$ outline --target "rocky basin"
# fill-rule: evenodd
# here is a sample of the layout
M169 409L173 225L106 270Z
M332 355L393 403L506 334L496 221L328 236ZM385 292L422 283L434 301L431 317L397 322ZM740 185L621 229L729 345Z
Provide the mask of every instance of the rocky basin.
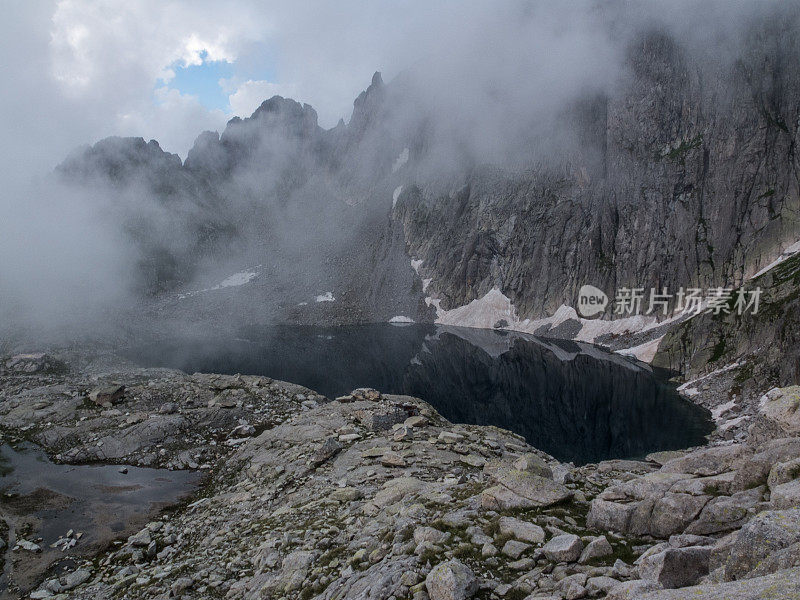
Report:
M800 595L800 447L797 388L776 389L764 397L745 438L693 449L655 453L642 460L611 460L574 467L533 448L516 434L491 426L453 424L420 399L363 388L332 400L300 387L260 377L205 375L133 367L122 362L72 361L69 372L4 373L0 386L0 422L7 443L34 442L44 447L57 463L99 462L206 471L209 482L192 497L89 559L77 557L67 570L51 571L29 586L8 587L21 598L408 598L437 600L475 598L563 599L790 598ZM21 561L32 551L22 547L10 551ZM124 386L124 394L106 402L113 387Z

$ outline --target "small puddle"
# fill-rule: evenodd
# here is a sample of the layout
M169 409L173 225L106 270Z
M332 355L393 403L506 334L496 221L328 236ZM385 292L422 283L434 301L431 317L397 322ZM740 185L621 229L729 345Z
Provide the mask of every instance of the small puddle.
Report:
M38 578L55 562L69 555L91 555L111 541L137 531L161 509L177 502L197 489L202 477L201 473L116 465L65 465L52 463L40 448L25 442L14 447L7 444L0 446L0 515L15 538L35 542L41 547L41 554L21 549L11 552L12 542L7 549L5 574L0 580L0 596L7 587L9 576L24 589ZM82 535L76 546L65 551L49 547L70 530Z

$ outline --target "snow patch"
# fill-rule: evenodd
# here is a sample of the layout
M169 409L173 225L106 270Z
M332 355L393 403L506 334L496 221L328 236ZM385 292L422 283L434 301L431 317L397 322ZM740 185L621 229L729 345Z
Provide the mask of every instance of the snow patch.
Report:
M392 317L389 321L389 323L414 323L414 320L406 316L400 315Z
M436 322L445 325L453 325L483 328L493 328L498 321L505 320L508 325L518 322L515 309L508 298L497 288L493 288L484 297L472 301L467 305L449 310L442 310L438 303L434 304L437 310L437 317Z
M741 366L741 362L734 363L713 371L702 376L686 382L677 388L678 391L689 395L692 395L689 390L693 388L695 389L695 393L699 393L696 389L698 383L706 379L711 378L737 368Z
M751 279L758 277L762 275L783 262L797 253L800 252L800 240L785 249L777 259L763 268L751 277Z
M399 197L402 192L403 186L401 185L396 187L392 195L392 207L393 209L396 205L397 201Z
M405 147L399 155L395 161L392 167L392 173L394 173L402 167L408 162L409 156L409 148Z
M179 299L184 299L201 293L218 290L230 287L236 287L244 285L256 278L259 274L259 270L247 270L235 273L229 276L217 284L211 287L177 295ZM256 269L260 268L260 264Z
M250 282L259 274L254 271L243 271L234 274L228 277L211 289L217 289L240 286Z
M420 268L424 261L421 259L412 259L411 261L411 265L414 270L418 275L419 273Z
M633 357L643 362L650 363L655 356L663 336L661 336L648 342L646 342L637 346L616 351L620 354Z
M318 303L323 302L334 302L335 298L332 292L328 291L321 295L317 295L314 300Z
M747 415L743 415L726 421L723 424L719 425L719 430L726 431L739 424L746 420L748 417Z
M548 325L553 328L568 320L574 320L580 323L581 329L573 340L592 343L598 338L607 334L621 335L639 332L652 325L656 318L639 315L615 320L586 319L580 318L574 308L564 305L560 306L552 316L534 320L520 320L510 299L497 288L493 288L483 297L472 301L466 305L449 310L440 307L441 299L426 297L426 305L435 307L437 314L436 323L446 325L492 329L500 321L505 320L507 324L504 329L533 334L542 327ZM635 352L647 357L647 351L652 351L652 341L639 347L628 349Z
M726 420L722 418L725 413L735 407L735 401L730 401L711 410L712 416L715 422L719 423Z

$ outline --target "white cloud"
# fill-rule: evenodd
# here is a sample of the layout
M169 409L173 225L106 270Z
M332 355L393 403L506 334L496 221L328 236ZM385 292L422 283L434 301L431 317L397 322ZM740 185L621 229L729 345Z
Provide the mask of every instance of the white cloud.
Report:
M297 87L292 84L281 84L260 80L258 81L248 80L237 87L234 93L229 96L229 100L232 114L237 116L244 117L250 116L263 101L277 95L292 98L296 98L297 94Z

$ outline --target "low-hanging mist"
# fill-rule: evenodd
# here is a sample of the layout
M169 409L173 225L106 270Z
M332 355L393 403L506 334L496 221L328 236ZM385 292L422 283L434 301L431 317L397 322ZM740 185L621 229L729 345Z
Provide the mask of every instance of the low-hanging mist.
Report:
M265 101L250 117L231 119L222 133L202 132L183 160L154 141L113 137L76 150L34 185L25 169L14 174L4 195L0 269L3 321L17 336L54 330L115 335L171 322L175 328L208 321L226 327L277 321L327 323L385 321L398 314L424 321L436 316L425 296L438 297L445 308L461 305L499 287L526 317L541 317L570 302L586 279L604 285L720 284L737 281L776 252L761 240L787 241L798 233L789 215L797 204L797 181L778 174L796 172L796 160L790 150L797 133L797 3L749 2L674 3L657 11L639 3L511 3L495 6L476 2L462 8L450 5L400 24L408 28L404 45L388 35L381 56L391 78L375 75L346 120L325 129L311 106L277 96ZM247 285L220 289L219 282L238 272L254 273ZM670 246L670 253L652 249L652 243ZM411 266L412 258L423 261L418 274ZM741 168L743 160L764 168ZM370 22L366 14L353 31ZM329 293L334 302L315 301ZM731 222L740 234L730 239Z

